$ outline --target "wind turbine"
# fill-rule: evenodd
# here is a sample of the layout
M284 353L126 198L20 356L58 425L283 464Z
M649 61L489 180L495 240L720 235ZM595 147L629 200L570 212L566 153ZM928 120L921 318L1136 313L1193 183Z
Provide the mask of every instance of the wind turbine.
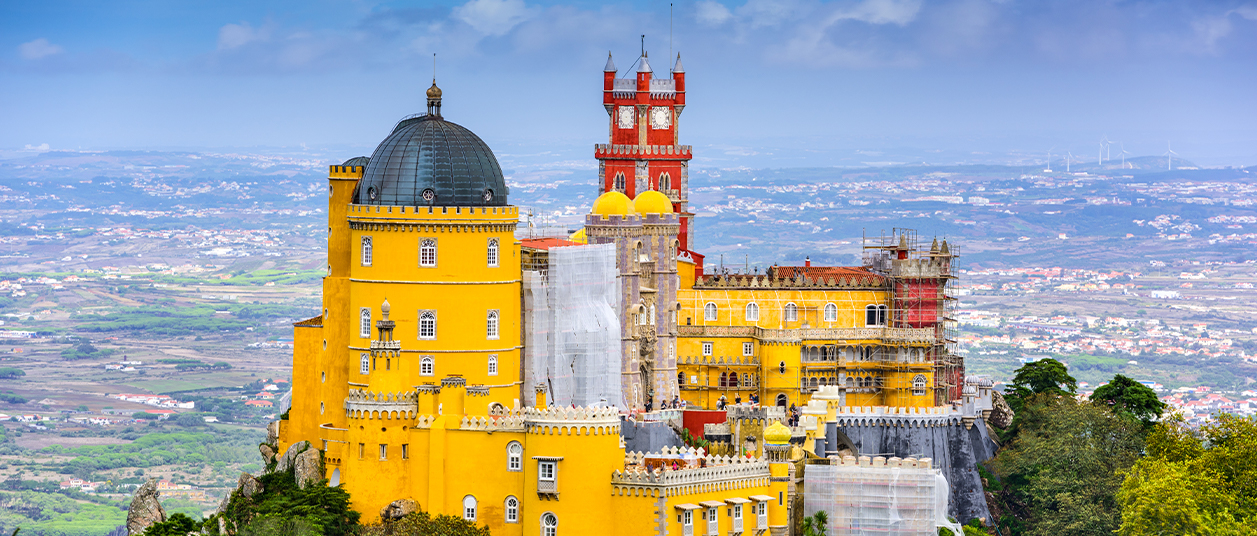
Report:
M1177 155L1171 148L1169 142L1167 142L1167 151L1164 156L1167 156L1167 171L1172 170L1172 156Z
M1052 173L1051 166L1051 152L1054 148L1054 146L1048 150L1047 163L1045 170L1044 168L1044 172L1048 173Z
M1104 158L1104 152L1105 146L1102 140L1099 144L1098 166L1102 166Z
M1120 147L1121 146L1122 168L1122 169L1126 169L1125 156L1130 153L1128 153L1124 148L1124 144L1119 142ZM1132 170L1133 168L1133 163L1132 165Z
M1105 145L1105 158L1111 161L1111 151L1110 147L1113 142L1107 138L1106 134L1100 142Z
M1072 156L1072 152L1067 152L1067 157L1066 161L1067 165L1067 173L1071 172L1070 171L1070 163L1073 157Z

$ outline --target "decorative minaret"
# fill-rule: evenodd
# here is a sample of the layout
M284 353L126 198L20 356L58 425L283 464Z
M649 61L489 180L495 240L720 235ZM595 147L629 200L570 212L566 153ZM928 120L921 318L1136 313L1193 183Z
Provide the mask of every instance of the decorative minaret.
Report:
M691 250L690 232L693 215L688 212L688 163L692 156L691 146L679 144L678 119L685 106L685 74L678 54L669 78L656 79L644 51L636 64L635 78L616 78L617 71L610 54L604 70L604 107L609 117L609 144L596 144L595 156L599 161L599 194L609 191L619 191L634 200L641 192L652 190L664 193L672 204L673 211L680 216L679 249Z

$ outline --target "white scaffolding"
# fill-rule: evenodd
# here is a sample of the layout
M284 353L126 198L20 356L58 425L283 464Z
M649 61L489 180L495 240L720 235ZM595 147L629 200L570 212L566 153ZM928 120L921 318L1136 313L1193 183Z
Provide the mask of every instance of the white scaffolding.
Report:
M804 477L804 512L807 517L824 510L828 517L828 535L833 536L870 536L874 535L921 536L935 536L939 527L947 527L960 536L964 535L958 524L948 521L947 512L949 488L945 477L923 460L925 467L919 467L916 460L871 460L862 457L860 462L832 460L833 465L806 465Z
M621 332L617 312L621 306L614 244L550 247L547 272L524 272L525 338L525 402L530 405L536 404L535 388L540 385L548 393L549 404L564 406L573 405L580 406L609 405L626 407L621 394Z

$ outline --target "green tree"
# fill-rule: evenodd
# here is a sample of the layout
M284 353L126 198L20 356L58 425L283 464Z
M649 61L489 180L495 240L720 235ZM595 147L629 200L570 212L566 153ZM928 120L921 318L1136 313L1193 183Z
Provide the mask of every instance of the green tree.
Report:
M1122 508L1122 524L1118 532L1121 536L1139 536L1164 534L1217 535L1257 535L1257 464L1252 459L1252 452L1257 451L1257 420L1221 414L1198 431L1190 430L1180 414L1176 414L1155 425L1147 437L1147 456L1128 471L1117 499Z
M26 375L22 369L10 367L2 367L0 370L0 379L15 379Z
M1025 416L1020 432L993 460L992 466L1005 484L1005 490L998 498L1002 512L1012 512L998 521L1005 533L1033 535L1109 535L1121 525L1121 511L1115 497L1123 481L1121 472L1129 470L1144 450L1143 428L1139 422L1130 417L1116 414L1100 406L1078 402L1074 398L1042 393L1027 399L1023 412Z
M165 521L156 523L147 528L143 534L146 536L185 536L190 532L194 532L200 530L200 523L192 519L188 516L182 513L174 513Z
M1155 421L1159 419L1167 405L1159 400L1155 392L1146 386L1128 377L1118 374L1107 384L1099 387L1095 390L1090 398L1093 403L1104 405L1116 413L1130 415L1144 423L1149 429Z
M1069 375L1066 366L1058 360L1048 358L1028 363L1017 369L1012 383L1004 394L1006 400L1014 411L1019 414L1025 406L1027 401L1033 396L1046 393L1058 396L1070 396L1076 393L1077 383L1075 379Z
M823 511L819 511L810 516L804 517L802 521L802 530L803 536L826 536L828 525L828 519L827 512Z

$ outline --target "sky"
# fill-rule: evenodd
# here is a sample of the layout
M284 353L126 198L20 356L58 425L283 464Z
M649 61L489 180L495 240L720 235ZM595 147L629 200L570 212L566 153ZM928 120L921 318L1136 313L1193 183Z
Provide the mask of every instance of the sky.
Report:
M682 142L696 146L695 165L780 167L850 165L854 162L990 154L1037 158L1069 152L1093 160L1102 139L1111 140L1111 154L1162 155L1169 146L1184 159L1207 165L1257 165L1257 0L1208 1L1012 0L689 1L617 2L490 0L412 2L340 1L7 1L0 4L0 149L12 154L44 150L293 148L349 157L370 152L400 117L424 110L424 92L435 75L444 92L443 116L476 132L498 153L592 161L592 144L606 141L608 118L601 105L602 69L609 51L623 76L645 45L656 76L664 76L679 52L687 74L687 106L680 119Z

